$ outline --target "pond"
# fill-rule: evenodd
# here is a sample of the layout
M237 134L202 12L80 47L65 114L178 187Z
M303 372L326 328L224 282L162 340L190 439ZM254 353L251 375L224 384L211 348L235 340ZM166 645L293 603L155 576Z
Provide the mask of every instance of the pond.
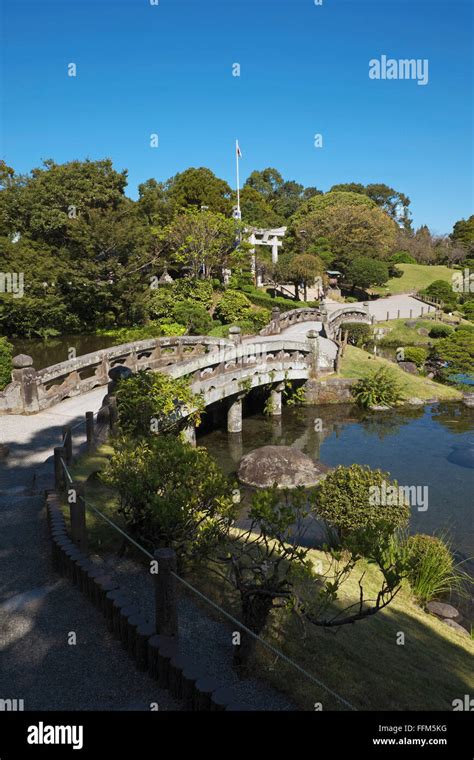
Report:
M74 348L77 357L116 345L118 341L116 337L87 334L75 334L73 335L64 335L44 341L37 339L9 339L14 347L14 355L27 354L33 358L33 367L38 370L66 361L70 358L68 353L70 348Z
M295 408L284 407L282 418L270 419L259 413L244 417L242 436L228 434L224 429L204 430L198 441L214 456L227 474L235 474L241 456L258 447L271 444L294 446L315 459L329 466L363 464L388 472L400 485L420 487L419 492L427 494L426 510L421 502L411 508L410 530L414 533L448 535L455 550L464 558L474 556L473 507L474 481L474 410L457 403L445 403L413 409L406 409L376 414L362 411L356 407L343 405Z

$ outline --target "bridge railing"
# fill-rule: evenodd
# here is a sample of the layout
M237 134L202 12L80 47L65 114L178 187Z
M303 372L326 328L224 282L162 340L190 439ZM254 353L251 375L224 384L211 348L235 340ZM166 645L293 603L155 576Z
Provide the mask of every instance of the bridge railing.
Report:
M209 337L178 336L151 339L120 345L88 354L36 371L30 356L21 355L14 358L13 363L12 381L0 394L0 413L18 413L31 414L48 408L67 398L83 394L96 388L107 385L109 370L118 365L126 366L135 372L141 369L164 369L168 366L192 358L203 356L219 348L233 345L232 341Z
M295 324L311 321L319 321L321 317L320 310L315 308L305 307L287 311L282 314L278 308L272 309L272 317L270 323L263 328L259 334L262 336L267 336L279 334L283 330Z

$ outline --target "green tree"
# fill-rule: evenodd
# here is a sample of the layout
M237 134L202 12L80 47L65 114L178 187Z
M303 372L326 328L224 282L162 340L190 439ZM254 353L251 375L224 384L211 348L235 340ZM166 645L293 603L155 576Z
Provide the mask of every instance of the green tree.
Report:
M283 607L314 625L324 627L335 627L353 623L375 614L389 604L398 592L403 575L403 558L391 543L391 536L378 520L376 530L367 528L357 547L354 537L344 553L336 549L328 549L326 567L317 571L308 555L310 550L303 543L308 507L308 495L305 490L283 491L275 488L255 492L248 512L246 529L230 531L213 556L212 568L217 575L232 586L239 594L243 624L257 636L262 634L273 610ZM364 587L364 572L359 579L360 597L354 604L346 600L343 587L350 574L355 571L363 548L364 556L379 567L383 579L375 600L369 590ZM235 665L243 676L252 671L252 657L255 650L255 639L242 630L240 644L235 650Z
M285 249L294 253L303 252L322 237L326 238L335 256L335 264L339 268L350 262L354 256L366 256L370 253L373 258L387 258L394 245L396 233L396 225L390 217L365 195L355 193L334 192L314 197L302 205L290 222L285 241Z
M474 375L474 329L459 328L448 337L440 340L437 343L432 349L432 355L437 359L448 364L447 369L443 370L442 374L446 377L457 374L467 374Z
M159 436L138 441L122 438L115 441L113 454L102 476L104 481L119 492L120 500L119 512L124 516L127 528L138 541L151 550L161 547L172 548L176 551L180 571L188 561L207 554L217 543L232 521L235 513L235 506L232 497L233 486L204 448L194 448L173 436Z
M389 275L388 267L385 262L365 257L358 257L351 262L346 268L345 273L345 279L351 283L353 292L357 286L365 290L371 287L379 285L383 285L387 282Z
M193 277L203 276L209 278L214 274L221 274L223 268L228 265L231 255L235 256L238 245L236 241L237 229L235 220L226 217L222 214L190 208L176 216L170 224L159 232L159 237L162 248L161 257L168 263L172 263L181 267Z
M472 215L466 220L463 219L458 221L454 224L453 230L451 237L453 242L464 245L471 256L474 250L474 215Z
M431 298L441 301L446 309L450 310L456 307L457 300L457 296L451 284L443 280L436 280L422 291L422 294Z
M202 167L200 168L190 168L169 179L165 184L165 190L170 201L177 209L192 207L199 210L204 206L211 212L227 215L232 211L232 191L228 183L219 178L208 168Z
M322 275L323 271L323 263L318 257L310 254L298 254L296 255L287 257L283 256L278 270L279 276L283 281L294 283L296 299L299 300L299 286L302 285L304 293L304 301L307 301L307 293L308 287L314 283L316 277Z

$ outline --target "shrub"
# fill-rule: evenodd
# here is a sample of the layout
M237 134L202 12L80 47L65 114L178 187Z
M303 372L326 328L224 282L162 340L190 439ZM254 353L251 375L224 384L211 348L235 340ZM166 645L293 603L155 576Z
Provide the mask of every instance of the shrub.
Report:
M190 301L184 301L180 303L177 303L173 310L173 318L179 323L185 326L188 333L192 335L207 335L212 328L212 319L204 307L198 303L194 303Z
M453 557L449 545L440 538L419 534L407 538L407 577L413 592L418 601L424 604L443 595L457 588L459 581L459 577L455 570Z
M4 389L11 381L12 363L12 358L13 346L4 337L0 337L0 391Z
M403 348L403 360L409 362L415 363L417 367L422 367L425 363L427 359L429 354L428 350L422 347L412 346L408 346Z
M372 341L372 331L370 326L366 324L350 323L344 323L340 326L343 332L347 330L348 334L348 342L352 345L359 347L363 347Z
M440 324L438 325L433 325L429 332L429 337L436 339L439 338L444 338L449 336L452 332L452 328L447 325Z
M412 256L406 251L399 251L395 253L390 257L390 263L397 264L417 264L416 259Z
M217 542L223 530L229 525L235 511L232 495L232 484L205 449L192 447L173 436L158 436L145 440L118 439L114 446L114 452L102 477L107 484L117 489L120 495L120 511L124 517L128 528L137 539L149 548L170 547L176 550L181 568L185 560L204 553Z
M248 319L252 310L251 303L245 294L241 292L233 290L227 290L222 297L217 305L215 313L218 319L220 319L223 323L228 324L241 320Z
M196 302L203 306L207 309L211 307L213 296L213 283L207 280L202 280L186 277L179 279L174 283L173 290L176 300L183 301L191 301Z
M473 327L462 325L448 337L440 340L433 349L432 353L435 357L448 364L448 368L445 374L467 373L474 374L474 329L468 329Z
M156 320L169 318L170 315L176 303L176 299L173 293L173 286L170 284L163 284L150 292L148 303L148 312L151 319Z
M463 311L465 318L471 321L474 321L474 300L471 300L466 302L463 307Z
M420 293L429 297L443 302L444 306L447 310L450 310L456 306L457 300L457 294L454 292L451 284L442 280L436 280L423 290Z
M377 499L372 497L377 488L381 489L391 486L397 488L397 481L390 481L388 473L354 463L351 467L339 466L331 472L315 487L315 513L338 531L340 539L344 542L348 538L362 538L363 531L391 533L407 524L409 516L409 506L403 497L396 500L398 503L388 506L377 504Z
M196 395L191 391L188 380L184 378L172 378L167 375L159 373L152 373L141 370L129 378L120 382L116 393L118 410L119 424L122 431L132 436L149 436L151 432L165 432L183 427L182 409L194 410L188 419L195 424L199 424L203 403L201 397Z
M354 387L352 392L358 404L364 407L369 407L379 405L392 406L402 399L402 393L396 375L389 369L382 367L369 375L359 380Z
M159 336L180 336L185 334L186 330L185 326L177 322L171 322L163 320L159 324Z

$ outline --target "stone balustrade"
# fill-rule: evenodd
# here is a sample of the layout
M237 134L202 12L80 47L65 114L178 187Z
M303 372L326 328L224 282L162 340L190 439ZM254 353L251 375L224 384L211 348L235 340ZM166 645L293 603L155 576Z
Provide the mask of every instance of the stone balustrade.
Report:
M204 336L196 337L187 336L156 338L124 344L85 355L36 371L30 357L21 354L13 359L12 381L0 394L0 414L33 414L51 407L66 399L86 393L109 382L109 371L118 366L126 367L132 371L147 370L168 372L174 376L190 376L193 385L202 390L212 387L212 383L218 376L220 388L229 381L229 375L235 375L231 382L235 386L251 376L267 378L256 383L280 381L287 377L291 379L304 379L315 373L333 369L329 360L320 352L316 333L305 341L273 340L266 344L261 337L277 335L290 326L298 323L322 320L327 337L332 337L341 321L370 321L367 310L350 305L327 316L324 309L301 308L292 310L281 315L279 309L273 309L271 322L252 343L250 338L243 342L238 328L231 328L228 340Z
M126 366L135 372L141 369L162 370L171 365L199 356L203 356L217 349L234 345L232 341L208 337L181 336L151 339L121 345L85 355L36 371L30 357L21 355L14 358L13 363L12 381L0 394L0 413L33 414L53 406L65 399L85 393L101 386L107 386L109 370L118 365Z

